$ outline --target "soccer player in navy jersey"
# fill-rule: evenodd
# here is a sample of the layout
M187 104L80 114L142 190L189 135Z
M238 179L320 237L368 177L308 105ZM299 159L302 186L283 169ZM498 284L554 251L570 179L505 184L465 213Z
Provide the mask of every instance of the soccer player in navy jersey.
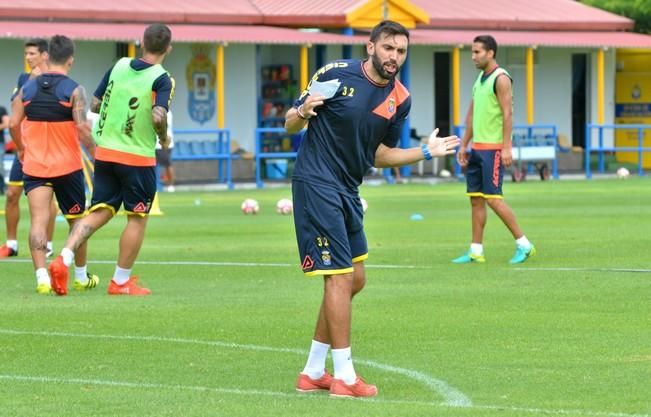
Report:
M351 300L364 287L366 279L364 261L369 255L363 227L363 212L358 190L365 174L374 166L379 168L400 166L453 153L460 141L456 136L437 138L435 129L428 144L408 149L396 147L411 105L410 92L395 78L408 55L409 33L402 25L392 21L382 21L372 31L367 46L368 59L362 60L343 60L330 63L316 72L307 88L286 115L285 127L289 133L299 132L309 122L304 139L299 150L292 181L295 227L302 268L306 276L324 276L324 294L307 363L297 380L296 389L300 392L329 390L331 396L356 397L369 397L377 394L377 387L363 381L354 370L350 348ZM326 355L332 349L334 377L325 370ZM327 97L319 93L326 93L328 85L337 89L333 96Z
M18 256L18 246L17 233L20 216L19 200L23 192L23 176L22 163L16 155L12 164L9 179L5 204L6 243L0 247L0 258ZM12 102L19 91L26 82L47 71L48 57L48 41L41 38L31 38L24 45L24 57L31 70L31 73L21 73L18 78L16 86L11 97ZM53 248L52 243L57 207L53 200L51 204L51 218L47 230L47 256L51 256ZM48 294L47 288L43 286L43 291Z

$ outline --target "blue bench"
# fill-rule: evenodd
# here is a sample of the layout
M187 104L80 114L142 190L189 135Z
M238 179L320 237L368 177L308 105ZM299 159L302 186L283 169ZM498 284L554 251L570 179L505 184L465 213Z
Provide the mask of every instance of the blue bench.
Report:
M259 188L263 188L264 184L261 173L262 165L263 160L271 158L288 159L295 159L297 156L297 152L264 151L263 146L264 134L270 134L281 135L286 134L286 130L283 128L255 128L255 160L256 182L256 186ZM304 133L304 130L295 135L289 135L292 136L301 135L301 140Z
M179 129L174 131L174 149L172 156L172 161L214 160L218 161L218 174L217 181L226 183L229 189L233 189L232 174L232 160L234 157L231 153L231 141L229 129Z

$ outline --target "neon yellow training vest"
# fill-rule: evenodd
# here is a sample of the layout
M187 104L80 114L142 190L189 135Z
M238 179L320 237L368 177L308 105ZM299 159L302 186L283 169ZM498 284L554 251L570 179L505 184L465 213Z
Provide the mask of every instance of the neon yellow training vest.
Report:
M498 75L504 74L510 78L512 78L504 68L497 67L486 79L482 81L483 72L479 74L473 86L473 91L472 95L473 99L473 137L472 139L474 143L487 144L503 144L503 114L496 95L494 89L495 82Z
M151 158L155 157L155 149L157 138L152 119L152 87L155 80L167 72L159 63L148 68L137 71L130 66L131 58L121 58L112 69L101 107L99 119L94 128L93 135L98 146L109 149Z

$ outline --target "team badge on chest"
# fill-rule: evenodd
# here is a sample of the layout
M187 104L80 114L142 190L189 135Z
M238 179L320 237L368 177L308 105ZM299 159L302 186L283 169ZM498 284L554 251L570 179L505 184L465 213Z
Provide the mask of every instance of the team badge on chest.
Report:
M390 97L387 102L388 104L387 109L390 114L394 113L396 109L396 102L394 97Z

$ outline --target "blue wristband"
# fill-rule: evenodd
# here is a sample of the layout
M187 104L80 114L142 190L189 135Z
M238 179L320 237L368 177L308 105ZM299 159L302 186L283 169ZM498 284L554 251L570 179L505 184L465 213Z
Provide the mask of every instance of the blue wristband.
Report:
M425 160L431 160L432 158L431 152L426 144L422 144L421 147L422 152L424 156Z

